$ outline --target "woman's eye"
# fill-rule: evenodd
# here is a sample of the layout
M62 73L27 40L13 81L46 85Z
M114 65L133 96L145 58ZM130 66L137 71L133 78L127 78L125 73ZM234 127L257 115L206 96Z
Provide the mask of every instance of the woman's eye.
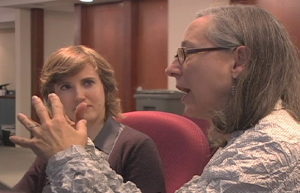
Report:
M59 88L64 91L65 90L67 90L71 88L71 86L69 85L63 85Z
M94 81L90 80L87 80L83 83L87 86L90 86L94 84Z

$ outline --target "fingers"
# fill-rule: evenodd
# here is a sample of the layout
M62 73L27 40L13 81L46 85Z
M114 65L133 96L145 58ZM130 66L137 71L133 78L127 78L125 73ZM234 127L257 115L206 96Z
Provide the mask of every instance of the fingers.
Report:
M70 119L67 115L65 115L65 119L69 125L74 126L75 124L75 122Z
M84 102L81 103L76 107L75 112L75 123L76 123L82 119L84 119L84 115L87 107L87 104Z
M32 103L41 122L42 123L44 123L50 120L49 114L47 109L42 101L39 97L35 96L33 96L32 99Z
M17 118L21 123L23 125L27 128L29 128L31 126L30 122L30 118L29 118L25 115L21 113L20 112L17 116Z
M64 109L62 104L59 98L56 94L52 93L48 95L50 96L49 97L51 104L52 109L53 117L59 117L64 116Z
M34 128L35 127L39 125L39 124L34 121L25 115L21 113L20 112L17 116L18 119L23 126L24 124L24 126L27 130L31 132Z
M10 136L9 138L12 143L13 141L13 143L21 146L27 148L31 146L31 139L27 139L22 137L16 136Z

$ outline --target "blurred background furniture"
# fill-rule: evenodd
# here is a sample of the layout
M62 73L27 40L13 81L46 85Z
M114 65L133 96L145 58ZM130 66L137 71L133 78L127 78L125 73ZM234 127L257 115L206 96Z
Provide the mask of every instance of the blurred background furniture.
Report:
M168 112L181 115L184 113L184 109L185 107L183 103L181 103L181 99L186 93L180 91L163 89L148 89L144 90L139 88L134 96L136 99L136 110L139 111L161 111Z
M183 184L187 182L195 175L201 175L203 169L209 160L210 158L210 153L209 144L206 136L202 130L193 122L185 117L172 113L157 111L135 111L131 112L123 113L123 117L119 119L120 122L144 133L151 137L156 144L163 162L165 175L167 192L171 193L180 188Z
M0 182L10 187L14 186L23 176L25 173L29 168L33 162L36 156L35 155L30 149L24 148L20 148L5 146L0 146Z
M6 95L4 96L0 96L0 145L13 146L15 145L9 141L8 137L11 135L14 135L15 133L15 122L16 118L15 107L15 96L13 95ZM0 87L2 86L1 84Z
M15 124L16 115L15 110L15 97L13 96L0 96L0 123L1 125L6 124L4 125L11 124Z

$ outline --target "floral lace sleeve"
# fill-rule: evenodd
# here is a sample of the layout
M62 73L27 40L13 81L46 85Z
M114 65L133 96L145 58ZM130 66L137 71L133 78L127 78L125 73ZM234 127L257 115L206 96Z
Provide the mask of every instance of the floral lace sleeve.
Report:
M129 193L142 192L131 182L123 183L123 178L110 168L108 162L104 158L103 154L97 151L94 146L88 145L87 149L85 149L81 146L75 145L68 149L58 153L49 160L46 172L48 176L50 183L51 188L51 192L56 193L71 193L104 192L116 192Z

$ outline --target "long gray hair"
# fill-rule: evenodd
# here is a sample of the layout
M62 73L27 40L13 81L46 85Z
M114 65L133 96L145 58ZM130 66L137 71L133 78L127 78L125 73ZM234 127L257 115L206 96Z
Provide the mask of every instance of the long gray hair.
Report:
M235 82L235 93L228 101L224 109L213 113L213 123L215 127L212 131L216 131L220 134L229 134L235 131L248 129L258 123L258 121L273 111L275 105L280 98L284 107L296 120L300 121L300 70L298 52L283 24L276 19L272 14L265 10L255 6L243 5L229 5L229 6L209 8L198 13L197 18L209 15L212 16L212 21L207 32L207 36L215 45L223 47L245 45L250 51L248 62L244 71ZM225 140L214 139L219 147L226 144ZM216 132L212 132L210 136L211 137Z

